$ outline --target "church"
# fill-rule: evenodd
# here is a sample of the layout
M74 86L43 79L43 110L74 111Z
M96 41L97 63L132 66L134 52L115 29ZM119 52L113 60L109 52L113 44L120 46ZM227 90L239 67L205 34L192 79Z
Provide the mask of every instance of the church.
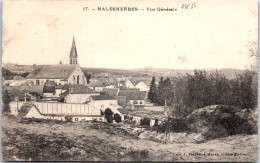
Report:
M78 61L78 57L75 40L73 36L73 39L69 57L69 64L46 65L40 65L36 66L33 70L25 79L29 80L35 84L33 85L43 85L47 82L50 81L54 81L57 85L72 84L76 84L87 85L87 81L86 77L80 67Z

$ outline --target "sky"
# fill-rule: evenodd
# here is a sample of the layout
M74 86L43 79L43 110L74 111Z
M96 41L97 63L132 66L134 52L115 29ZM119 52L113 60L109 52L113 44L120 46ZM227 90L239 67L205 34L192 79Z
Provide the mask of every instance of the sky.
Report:
M78 61L81 67L108 68L142 68L146 67L161 68L186 69L229 68L244 69L250 65L252 61L249 56L248 45L249 41L257 42L258 28L258 6L257 1L245 1L229 0L225 1L207 0L159 1L151 0L146 1L138 0L131 3L125 1L113 0L105 1L101 0L97 2L93 0L69 0L65 1L35 0L28 1L22 0L7 0L3 2L2 45L2 63L31 64L57 64L61 61L65 64L69 64L69 55L73 37L74 34L78 55ZM133 11L96 11L97 7L137 7L145 10ZM146 11L147 7L154 8L161 7L176 8L178 11ZM183 3L188 4L196 4L195 8L185 10L180 8ZM84 11L82 7L88 7L89 11Z

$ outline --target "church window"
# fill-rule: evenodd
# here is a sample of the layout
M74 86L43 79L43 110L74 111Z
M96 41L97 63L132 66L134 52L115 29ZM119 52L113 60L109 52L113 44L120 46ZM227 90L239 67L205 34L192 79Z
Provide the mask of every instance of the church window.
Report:
M74 75L73 74L73 79L74 85L76 82L76 80Z
M79 74L77 77L77 84L79 84Z
M38 80L36 80L36 85L39 85L40 83L40 81Z

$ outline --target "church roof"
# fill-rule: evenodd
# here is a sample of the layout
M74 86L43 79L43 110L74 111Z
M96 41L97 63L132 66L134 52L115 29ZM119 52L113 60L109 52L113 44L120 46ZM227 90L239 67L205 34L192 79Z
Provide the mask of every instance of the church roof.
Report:
M76 46L74 37L73 36L73 40L70 53L70 58L77 58L78 55L77 54Z
M25 78L30 79L67 79L75 69L76 67L76 65L67 65L63 64L61 65L39 65Z

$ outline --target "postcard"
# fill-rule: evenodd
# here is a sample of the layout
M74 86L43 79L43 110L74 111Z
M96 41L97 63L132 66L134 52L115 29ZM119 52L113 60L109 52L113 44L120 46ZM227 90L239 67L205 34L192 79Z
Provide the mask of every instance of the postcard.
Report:
M150 0L146 1L140 0L131 1L121 0L65 0L4 0L2 6L2 157L2 161L120 161L205 162L256 162L258 158L258 100L258 1L234 0L221 1L213 0Z

